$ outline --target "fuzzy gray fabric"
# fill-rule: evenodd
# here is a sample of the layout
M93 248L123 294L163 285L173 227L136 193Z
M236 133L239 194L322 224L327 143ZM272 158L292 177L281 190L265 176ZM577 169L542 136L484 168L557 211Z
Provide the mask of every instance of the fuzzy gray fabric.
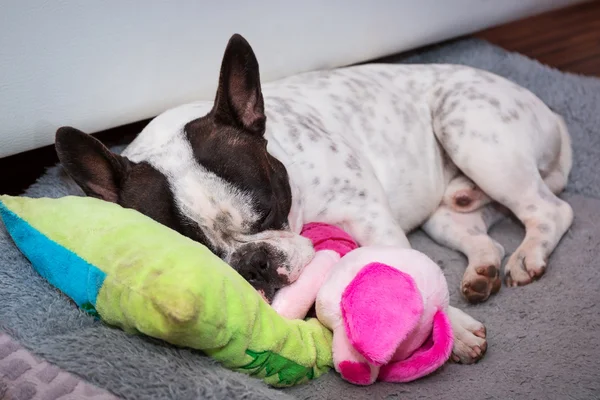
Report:
M419 231L409 236L413 245L440 263L448 277L453 302L486 324L488 330L489 350L483 361L471 366L449 364L429 377L409 384L376 384L367 388L348 385L333 372L309 384L284 390L271 389L251 377L229 371L197 352L176 348L145 337L129 336L121 331L104 326L81 312L35 273L0 227L0 328L39 356L123 398L132 399L360 399L364 398L443 399L600 399L600 274L595 257L600 246L600 224L596 223L600 210L600 175L596 164L600 156L600 80L564 74L477 40L463 40L405 58L402 62L442 62L467 64L496 72L532 90L565 118L573 137L575 156L574 170L566 197L575 209L575 223L551 258L548 271L540 281L525 287L512 289L503 287L499 294L479 306L468 306L457 292L466 261L461 255L436 245ZM82 193L55 167L26 193L33 197L53 197ZM514 250L523 236L523 229L513 221L505 220L492 230L492 235L510 251Z

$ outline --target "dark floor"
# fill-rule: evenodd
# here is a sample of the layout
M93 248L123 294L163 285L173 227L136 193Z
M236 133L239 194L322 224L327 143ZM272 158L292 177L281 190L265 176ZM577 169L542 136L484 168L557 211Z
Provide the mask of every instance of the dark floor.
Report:
M476 34L474 36L487 40L508 50L518 52L565 71L595 76L600 76L600 0L547 13L487 30ZM54 165L58 161L52 145L1 159L0 160L0 194L18 195L38 178L47 167ZM149 121L146 120L98 133L94 135L107 144L112 145L129 142Z
M600 76L600 1L596 0L590 2L547 13L486 30L475 35L510 51L515 51L536 59L542 63L553 66L563 71L594 76Z

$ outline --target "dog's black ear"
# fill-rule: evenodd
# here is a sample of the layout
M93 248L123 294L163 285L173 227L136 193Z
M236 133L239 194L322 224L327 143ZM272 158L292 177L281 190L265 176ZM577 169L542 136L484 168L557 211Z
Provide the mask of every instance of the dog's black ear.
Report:
M222 60L218 87L213 111L216 119L221 122L242 128L254 134L260 135L264 134L266 118L264 111L264 105L260 82L259 65L254 53L249 43L240 34L234 34L229 41Z
M99 140L72 127L62 127L57 130L55 142L56 152L61 163L67 172L88 196L99 198L111 202L118 202L120 189L124 180L131 168L132 164L128 159L112 152L102 144Z

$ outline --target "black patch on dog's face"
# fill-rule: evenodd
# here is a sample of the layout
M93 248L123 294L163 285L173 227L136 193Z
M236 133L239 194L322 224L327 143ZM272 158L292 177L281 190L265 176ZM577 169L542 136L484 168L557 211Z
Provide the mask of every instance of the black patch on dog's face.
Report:
M258 62L251 47L246 40L239 35L234 35L230 40L224 53L214 107L208 115L188 123L185 127L185 134L192 147L196 161L203 167L240 190L251 195L255 210L261 218L250 227L248 233L255 233L267 230L280 230L286 228L291 204L291 192L287 172L283 164L267 152L267 142L264 136L266 123Z
M210 115L186 124L185 131L186 135L191 144L196 161L204 168L243 192L251 195L254 211L261 217L250 225L246 233L252 234L268 230L281 230L287 227L292 198L287 171L284 165L266 151L267 142L264 137L252 135L237 128L215 122Z

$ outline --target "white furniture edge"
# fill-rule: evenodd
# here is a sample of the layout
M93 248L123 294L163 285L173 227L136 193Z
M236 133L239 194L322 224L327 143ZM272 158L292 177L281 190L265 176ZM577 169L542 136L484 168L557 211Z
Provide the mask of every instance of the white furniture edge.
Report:
M541 12L585 1L581 0L308 0L301 1L267 0L227 2L183 0L176 1L156 0L138 1L126 0L86 1L64 0L4 0L0 6L0 157L52 144L56 129L63 125L72 125L90 133L152 117L170 107L193 100L213 98L222 52L231 33L239 32L250 41L259 59L263 82L305 71L347 65L419 47Z

